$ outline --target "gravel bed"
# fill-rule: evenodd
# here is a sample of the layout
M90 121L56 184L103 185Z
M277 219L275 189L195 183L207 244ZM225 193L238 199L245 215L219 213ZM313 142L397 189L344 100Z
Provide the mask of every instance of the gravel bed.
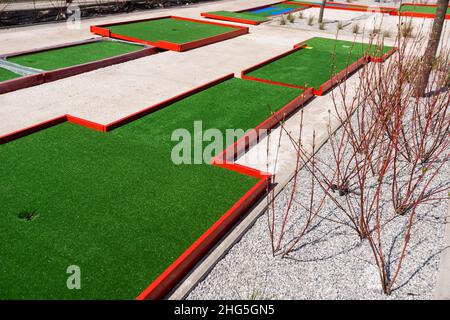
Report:
M303 30L325 33L336 35L337 33L341 36L354 36L367 38L374 33L378 33L388 40L395 40L397 33L399 24L406 25L411 24L411 36L416 37L421 31L431 27L433 19L412 19L409 17L403 17L391 16L387 14L374 14L370 12L365 12L338 10L329 9L324 11L324 18L322 28L318 22L320 8L310 8L299 12L292 14L295 20L291 22L287 20L288 15L280 16L274 18L266 24L283 28ZM314 18L310 26L308 23L308 18ZM284 16L285 24L280 23ZM359 29L354 29L356 24Z
M402 268L391 295L387 296L382 292L378 272L373 255L367 240L360 240L355 231L346 225L334 223L329 220L343 215L332 201L326 200L320 216L315 219L310 229L287 258L282 258L280 254L273 256L268 230L267 217L264 213L243 237L213 269L207 277L197 285L187 298L192 300L201 299L432 299L439 265L439 254L443 250L445 219L449 204L447 199L420 205L416 211L416 218ZM391 212L388 192L386 191L384 207L386 211L383 222L383 243L385 256L389 256L390 263L397 264L400 250L408 220L408 215L401 216ZM282 249L295 239L305 219L306 211L300 204L307 205L310 199L311 177L307 170L301 170L298 175L295 199L286 227L286 234L282 242ZM282 216L288 205L293 185L292 180L275 199L276 225L279 234ZM449 183L450 167L448 161L431 184L432 189ZM332 152L329 142L318 153L317 158L325 162L332 162ZM317 184L315 190L319 200L322 192Z

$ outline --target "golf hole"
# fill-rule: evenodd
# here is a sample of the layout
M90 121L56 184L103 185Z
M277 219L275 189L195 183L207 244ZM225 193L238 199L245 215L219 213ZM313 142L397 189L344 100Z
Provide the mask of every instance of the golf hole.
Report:
M35 219L39 216L35 211L23 211L19 213L17 217L21 220L27 221L31 221Z

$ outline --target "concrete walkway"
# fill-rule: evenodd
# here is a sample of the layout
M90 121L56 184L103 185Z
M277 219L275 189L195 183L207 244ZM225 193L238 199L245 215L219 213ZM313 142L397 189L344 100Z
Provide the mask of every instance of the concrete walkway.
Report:
M448 213L446 219L445 233L444 248L440 256L440 262L439 271L434 294L434 299L445 300L450 300L450 200Z

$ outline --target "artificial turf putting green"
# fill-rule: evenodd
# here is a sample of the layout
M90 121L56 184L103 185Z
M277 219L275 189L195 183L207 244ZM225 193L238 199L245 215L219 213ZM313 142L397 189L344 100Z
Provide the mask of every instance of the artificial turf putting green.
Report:
M0 67L0 82L3 81L14 79L19 77L22 75L17 74L6 69Z
M419 13L436 14L437 7L435 6L424 6L406 5L402 5L400 8L400 12L410 12ZM446 14L450 14L450 8L448 8L446 12Z
M242 19L259 22L263 21L267 21L266 17L259 15L253 14L246 12L241 12L221 11L218 11L214 12L208 12L209 14L213 14L219 16L237 18Z
M72 66L112 57L140 50L144 47L140 45L131 44L117 41L100 41L90 43L55 49L34 53L26 54L9 58L7 60L21 65L37 69L49 71Z
M138 22L134 22L118 25L104 26L104 28L109 29L112 33L124 36L145 40L151 42L164 41L179 44L186 43L202 39L233 31L234 31L238 28L203 23L185 20L170 18L158 19Z
M290 54L246 74L248 76L288 84L306 87L313 87L317 89L334 75L345 69L351 64L365 55L369 49L369 45L346 41L316 37L306 41L308 48L298 50ZM371 45L370 54L378 56L390 50L390 47L385 46L381 49Z
M4 299L109 299L133 299L153 281L203 233L258 181L254 178L208 164L175 165L171 160L171 150L179 142L170 140L175 129L183 128L193 133L194 121L203 120L203 129L216 128L223 132L228 128L253 128L300 94L301 90L236 79L231 79L110 132L104 133L69 123L61 124L0 146L0 201L2 209L0 216L0 296ZM81 290L67 290L66 285L68 265L78 265L81 269ZM37 217L29 222L17 217L23 212L33 212Z
M267 17L280 14L288 13L291 11L301 8L302 7L298 5L284 4L276 4L268 7L257 9L245 11L247 13L258 15L263 17Z

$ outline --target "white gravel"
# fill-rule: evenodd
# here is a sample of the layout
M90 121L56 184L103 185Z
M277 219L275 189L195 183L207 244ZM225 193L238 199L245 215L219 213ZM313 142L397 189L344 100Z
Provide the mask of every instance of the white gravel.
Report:
M328 9L324 11L324 23L321 29L318 20L320 8L310 8L293 14L296 19L292 22L286 21L286 25L281 25L281 16L273 18L268 24L285 28L313 31L327 33L335 35L339 31L339 35L355 36L354 30L354 26L358 24L358 33L359 37L368 37L374 30L378 30L382 34L388 39L395 39L398 29L398 25L407 24L411 23L412 27L412 36L417 36L422 30L426 30L431 27L433 19L419 19L415 18L391 16L386 14L366 12L350 11ZM309 16L313 18L312 26L308 24ZM338 30L339 25L341 29Z
M443 248L445 214L449 208L447 199L433 203L423 204L417 208L412 234L400 274L391 295L387 296L382 292L376 264L369 246L367 240L361 241L355 232L347 226L319 218L313 221L313 225L288 258L283 258L279 255L273 256L270 242L266 215L262 215L245 235L213 269L207 277L194 288L187 299L370 299L432 299L439 265L439 255ZM389 209L390 201L385 201L385 224L383 228L383 243L385 255L394 266L398 260L399 252L408 220L408 215L403 216L397 215ZM311 177L307 170L301 170L298 176L295 200L287 225L287 232L282 244L282 248L295 238L305 219L306 212L298 203L308 204L309 200ZM276 223L278 232L282 216L286 209L293 185L291 181L275 200ZM432 187L449 183L450 167L448 161L433 182ZM321 211L322 216L329 218L342 217L342 214L330 200ZM331 162L331 148L328 142L318 153L318 159ZM317 184L315 188L317 194L322 193Z

